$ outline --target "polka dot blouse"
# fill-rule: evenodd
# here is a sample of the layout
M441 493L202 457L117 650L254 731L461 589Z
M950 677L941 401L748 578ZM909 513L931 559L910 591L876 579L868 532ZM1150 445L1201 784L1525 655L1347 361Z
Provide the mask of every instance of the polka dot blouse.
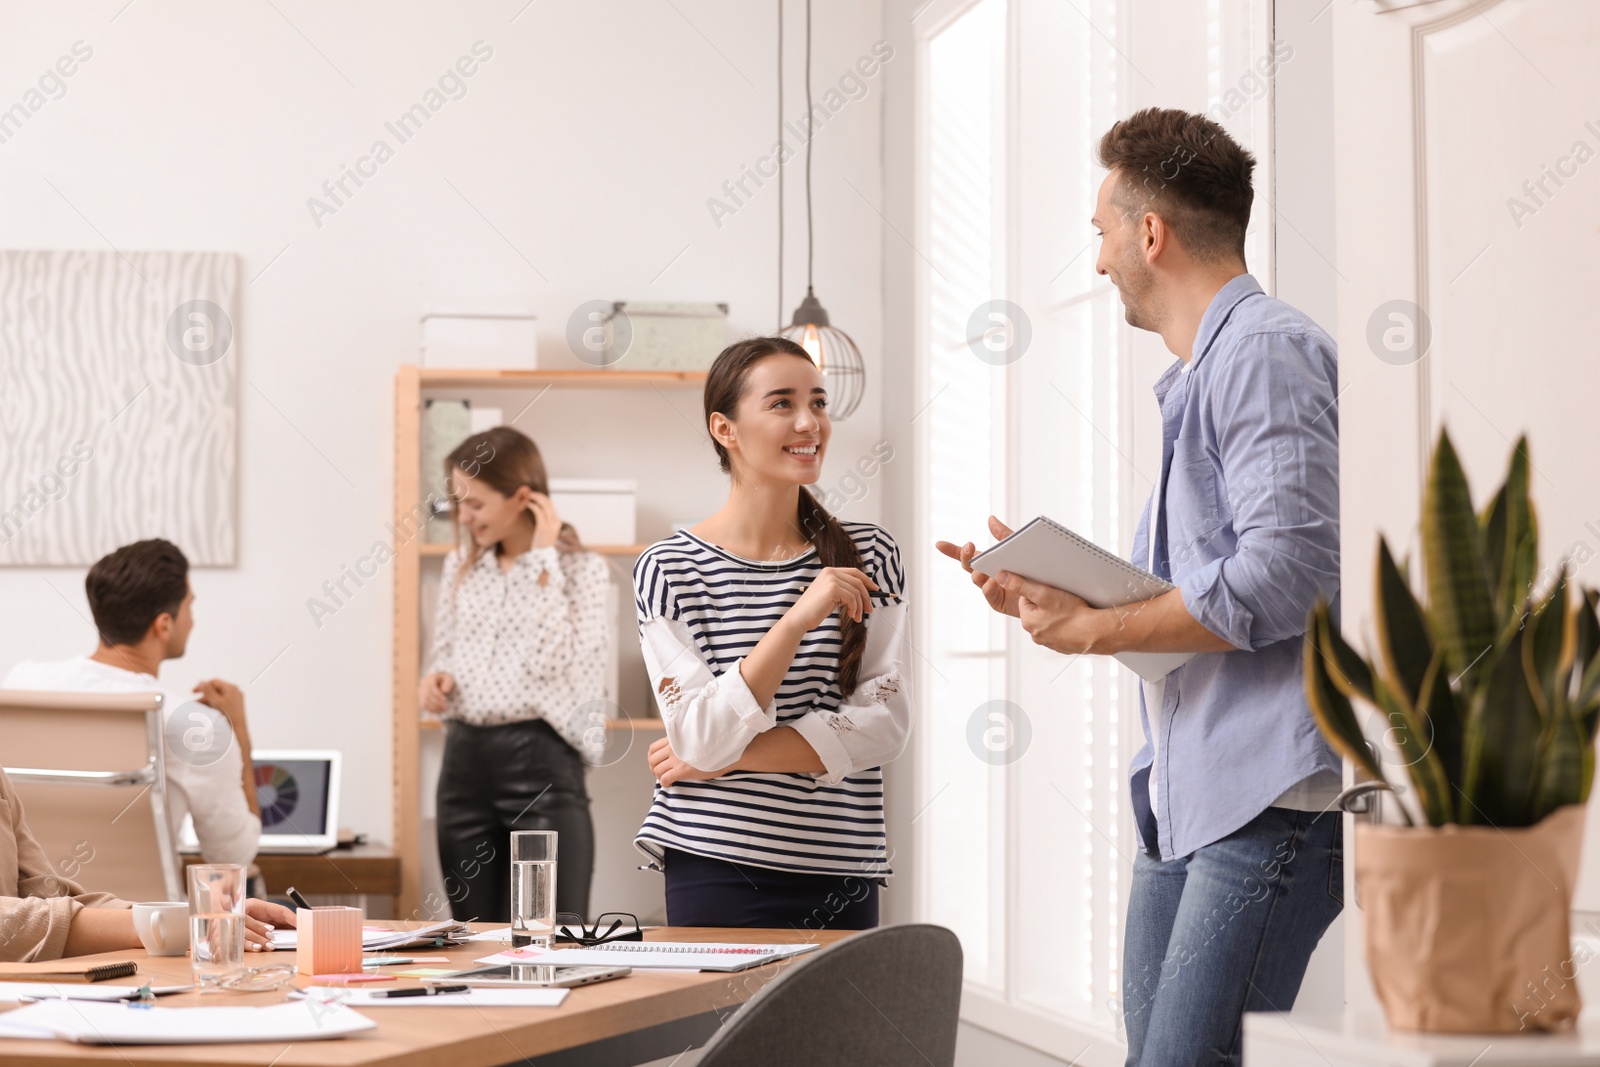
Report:
M478 725L493 725L542 718L590 763L597 762L604 744L606 709L603 671L611 633L606 608L610 572L605 560L594 552L536 548L518 556L507 573L493 552L485 552L463 575L459 573L467 548L458 546L444 561L428 671L450 673L456 682L442 718Z

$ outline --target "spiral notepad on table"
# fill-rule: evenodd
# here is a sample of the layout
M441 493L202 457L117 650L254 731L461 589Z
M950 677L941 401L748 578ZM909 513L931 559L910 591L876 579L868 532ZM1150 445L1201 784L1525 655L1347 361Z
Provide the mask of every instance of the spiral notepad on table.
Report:
M820 948L819 944L757 944L658 942L626 942L618 941L590 947L546 950L529 948L504 952L475 961L487 965L514 963L571 966L627 966L637 969L692 969L723 972L738 971L784 960Z
M1175 588L1173 584L1118 557L1047 517L1039 516L991 548L973 557L972 569L991 575L1004 571L1070 592L1097 608L1114 607L1154 598ZM1193 653L1122 652L1114 657L1146 681L1155 682L1193 657Z

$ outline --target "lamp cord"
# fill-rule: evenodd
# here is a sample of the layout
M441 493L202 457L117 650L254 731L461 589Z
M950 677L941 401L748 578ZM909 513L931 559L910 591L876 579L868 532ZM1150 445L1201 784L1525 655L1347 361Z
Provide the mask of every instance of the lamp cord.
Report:
M812 267L814 252L814 239L812 217L811 173L812 145L815 135L811 85L812 47L812 33L811 0L806 0L805 88L806 94L807 122L806 171L807 237L808 249L807 274L808 296L812 291Z
M776 321L780 332L783 326L784 307L783 288L784 241L784 162L782 158L785 141L783 106L783 31L784 27L783 0L777 0L777 125L778 143L777 147L778 163L777 247L778 251L777 276L777 299L778 315Z

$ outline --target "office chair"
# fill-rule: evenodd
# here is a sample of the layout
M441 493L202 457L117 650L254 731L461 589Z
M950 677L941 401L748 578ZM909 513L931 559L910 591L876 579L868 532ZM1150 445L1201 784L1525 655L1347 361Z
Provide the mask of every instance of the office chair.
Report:
M0 690L0 757L23 805L26 822L58 873L89 889L136 901L186 899L167 809L161 694L115 694Z
M864 1064L880 1067L951 1067L954 1061L962 980L962 949L952 931L932 924L888 926L858 934L791 962L708 1041L698 1067L747 1067L819 1067Z

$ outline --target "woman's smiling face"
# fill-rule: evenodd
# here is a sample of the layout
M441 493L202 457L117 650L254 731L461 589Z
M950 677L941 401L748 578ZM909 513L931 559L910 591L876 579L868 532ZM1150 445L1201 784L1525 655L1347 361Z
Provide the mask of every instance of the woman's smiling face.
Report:
M508 497L480 479L468 476L463 470L452 471L450 479L452 496L456 505L457 520L475 543L485 549L497 544L514 533L520 525L530 521L527 503L533 492L524 486L513 496Z
M711 430L730 452L736 476L750 482L807 485L817 483L831 431L823 375L811 360L783 352L760 359L749 368L734 420L713 416Z

